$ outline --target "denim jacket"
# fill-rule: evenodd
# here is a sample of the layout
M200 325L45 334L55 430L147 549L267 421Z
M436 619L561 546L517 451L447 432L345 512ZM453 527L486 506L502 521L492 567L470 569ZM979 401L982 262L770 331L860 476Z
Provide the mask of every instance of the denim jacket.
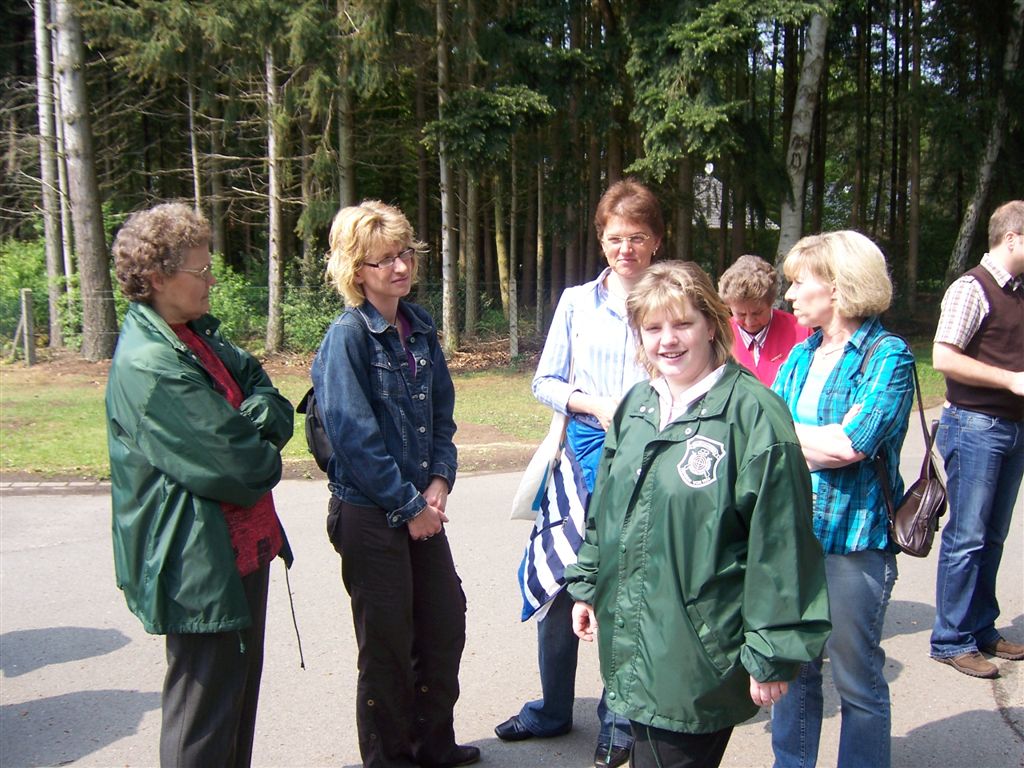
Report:
M454 388L432 319L423 307L402 301L399 310L409 321L410 331L406 344L415 360L415 376L411 370L396 327L389 325L369 301L356 308L347 308L330 326L313 363L311 375L320 402L326 431L335 452L327 468L330 492L341 500L356 505L380 507L385 512L390 527L399 527L418 514L427 504L421 493L436 475L453 487L457 466L457 451L452 439L456 429L453 417Z

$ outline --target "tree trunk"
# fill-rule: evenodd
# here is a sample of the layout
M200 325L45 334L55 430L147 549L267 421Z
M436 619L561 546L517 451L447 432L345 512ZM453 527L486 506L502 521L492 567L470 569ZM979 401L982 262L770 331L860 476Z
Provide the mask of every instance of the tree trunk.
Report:
M310 135L313 126L307 121L301 128L301 175L300 186L303 207L308 210L313 201L314 195L314 189L311 158L313 150ZM301 260L302 272L301 279L303 289L307 291L314 289L319 270L315 250L315 238L311 227L307 224L302 230L302 253Z
M72 288L72 279L74 272L72 220L70 209L70 198L68 186L65 142L64 137L64 121L59 79L55 76L52 81L57 155L57 171L60 211L61 247L65 279L65 290L70 296ZM57 35L51 35L51 49L53 61L57 61ZM53 27L56 28L57 21L56 17L57 9L51 6L51 18ZM73 308L69 305L67 309L69 316L74 315Z
M49 335L49 347L54 348L63 347L63 338L60 308L64 285L63 265L60 247L56 157L54 139L54 112L49 32L47 27L48 15L48 0L35 0L34 7L37 95L37 105L41 178L41 193L44 229L44 243L48 285Z
M195 90L194 77L190 60L186 83L188 124L192 173L194 209L197 213L201 213L202 207L202 180L200 170L199 146L195 116Z
M496 174L493 179L494 235L495 249L498 272L499 291L504 319L509 319L509 260L507 242L505 234L505 220L503 191L500 175Z
M222 141L222 121L216 118L211 128L210 140L211 154L209 171L211 212L212 250L225 258L227 254L227 232L225 210L225 195L221 157L223 148ZM214 100L214 110L218 109Z
M268 292L268 315L265 345L267 352L275 353L281 350L283 342L283 314L282 310L283 272L283 213L279 186L281 174L279 151L279 133L275 121L280 111L280 100L273 51L269 47L265 53L267 116L268 207L269 211Z
M730 249L730 264L747 251L746 244L747 210L745 191L742 181L737 173L733 173L733 212L732 216L733 222ZM715 278L721 275L720 271Z
M792 119L787 150L787 173L789 180L789 193L783 198L781 208L780 237L775 261L781 266L782 259L801 236L804 192L811 130L823 70L828 21L826 17L815 13L811 20Z
M919 267L921 155L920 143L921 79L921 0L912 0L912 49L911 97L909 111L909 203L905 298L907 309L912 313L917 309L917 287Z
M434 240L429 228L430 217L428 191L428 161L426 148L421 141L416 141L417 192L417 232L420 239L429 243ZM425 94L426 80L422 68L417 70L415 101L416 125L421 126L427 123L426 99ZM432 274L431 265L432 255L428 253L421 267L417 290L417 301L422 304L426 301L428 284Z
M465 235L467 228L466 220L467 216L467 173L465 169L460 169L457 174L457 180L458 192L456 198L458 202L456 235L458 240L458 256L457 263L458 275L466 275L466 239Z
M517 217L518 213L517 196L518 189L515 139L513 137L511 151L511 194L509 226L509 242L508 299L509 311L508 315L510 360L514 360L519 356L518 299L517 227Z
M732 194L730 173L724 169L721 173L721 198L719 202L719 225L717 247L712 271L715 276L723 273L728 247L729 224L730 214L730 201Z
M855 126L854 139L854 162L851 197L851 214L849 222L851 228L860 229L866 217L865 193L868 162L867 155L870 132L869 110L870 106L869 87L870 71L869 67L871 30L869 21L870 15L870 3L867 8L855 24L856 28L854 49L857 53L857 108L854 119Z
M343 40L339 60L338 130L338 167L339 203L342 208L356 204L354 144L355 120L353 98L353 91L349 76L349 52ZM339 16L347 13L347 0L337 0L337 8Z
M451 198L451 170L446 143L442 137L438 146L440 182L439 186L442 226L442 286L443 346L447 355L452 355L458 348L456 254L453 249L452 228L455 210ZM448 35L448 0L436 0L436 22L438 82L438 118L444 120L449 86Z
M694 163L692 155L688 153L680 160L677 178L677 190L680 200L677 210L675 254L676 259L687 261L692 260L693 249L694 187Z
M113 353L117 332L108 255L104 234L101 201L96 174L88 98L84 76L84 52L80 21L73 9L70 0L56 0L58 53L57 66L63 111L65 142L71 213L79 265L82 312L82 356L91 361L109 358Z
M596 128L589 127L588 154L588 194L585 209L588 213L595 211L601 194L600 161L600 143ZM588 219L584 227L585 237L585 258L584 275L596 275L599 271L599 266L601 255L600 244L597 239L595 230Z
M815 116L811 157L813 172L812 201L812 224L811 231L816 232L822 231L824 218L826 179L826 167L829 109L827 78L823 77L820 84L819 105ZM830 63L829 51L826 47L825 56L825 71L829 71Z
M1007 88L1017 68L1024 16L1024 0L1015 0L1003 66L1004 79L999 85L996 108L990 128L985 151L979 171L977 185L965 212L946 274L947 285L963 272L971 246L981 211L987 199L996 162L1002 148L1008 116Z
M536 177L528 174L528 187L526 193L527 207L524 219L524 228L522 242L523 254L521 260L521 285L522 289L520 295L524 306L533 306L536 301L536 235L537 217Z
M546 263L544 209L544 170L543 161L537 164L536 177L536 257L535 261L536 269L535 275L536 295L535 320L536 332L540 334L546 331L546 322L545 318L546 308L545 273Z
M478 246L479 180L474 170L467 170L466 218L465 237L459 239L465 243L465 316L464 321L465 335L470 338L476 335L479 312L479 251Z

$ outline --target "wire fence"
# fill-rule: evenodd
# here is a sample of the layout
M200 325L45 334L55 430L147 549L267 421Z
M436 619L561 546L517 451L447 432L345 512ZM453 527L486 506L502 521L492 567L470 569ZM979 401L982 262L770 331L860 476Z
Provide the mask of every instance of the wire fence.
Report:
M330 324L343 311L343 301L328 287L285 286L280 304L283 330L283 349L295 352L314 352ZM234 277L213 285L210 295L210 313L220 320L222 333L236 342L263 345L266 338L269 313L269 288L245 282ZM477 321L471 335L476 339L493 340L509 337L509 323L497 294L498 285L484 283L478 292ZM70 292L62 293L58 309L65 346L76 348L81 344L82 324L82 294L74 287ZM13 345L21 316L20 298L9 291L0 296L0 343L8 348ZM424 306L434 318L439 329L443 328L443 296L441 283L425 283L414 287L408 299ZM47 292L36 290L34 294L33 319L36 347L49 344L49 306ZM117 327L99 334L115 341L129 302L118 290L91 292L91 299L112 305ZM519 306L517 328L519 337L529 344L544 335L537 332L536 306ZM459 336L465 335L464 321L466 297L465 287L460 287L456 297L459 320Z

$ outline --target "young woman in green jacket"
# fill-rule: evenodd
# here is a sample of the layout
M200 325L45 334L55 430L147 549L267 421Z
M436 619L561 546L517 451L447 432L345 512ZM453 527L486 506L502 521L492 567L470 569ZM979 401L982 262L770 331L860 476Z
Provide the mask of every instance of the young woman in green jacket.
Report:
M598 640L601 667L610 707L630 720L635 737L631 765L637 768L720 764L733 727L784 695L800 664L818 655L830 630L822 551L812 531L809 475L785 404L729 357L732 340L728 311L705 273L692 263L665 262L651 266L629 295L626 310L652 381L635 385L618 408L608 434L579 562L567 571L575 631L585 641Z

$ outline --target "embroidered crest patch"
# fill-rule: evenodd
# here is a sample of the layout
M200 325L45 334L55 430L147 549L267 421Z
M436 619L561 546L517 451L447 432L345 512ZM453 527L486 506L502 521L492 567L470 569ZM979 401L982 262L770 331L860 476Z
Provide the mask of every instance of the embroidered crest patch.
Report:
M693 488L703 488L715 482L717 478L717 469L726 452L723 443L704 437L698 436L687 441L685 454L677 466L677 470L685 484Z

